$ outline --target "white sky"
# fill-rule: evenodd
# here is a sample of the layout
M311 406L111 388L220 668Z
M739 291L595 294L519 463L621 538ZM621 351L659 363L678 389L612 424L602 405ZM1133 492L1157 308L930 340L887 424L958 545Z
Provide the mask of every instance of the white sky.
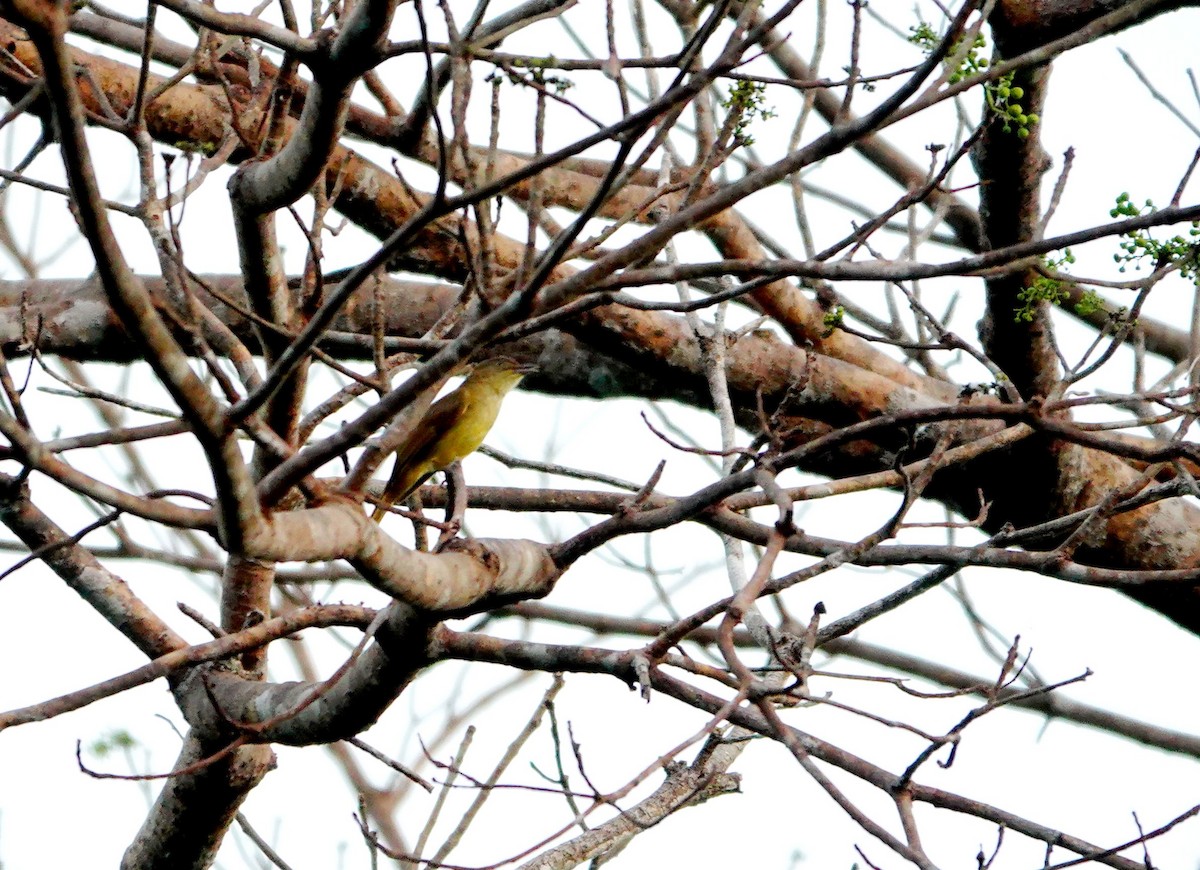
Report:
M1200 14L1182 11L1074 52L1055 63L1051 101L1042 115L1045 146L1058 166L1068 145L1077 151L1067 196L1050 230L1056 234L1102 222L1119 191L1165 204L1198 143L1195 136L1148 97L1116 53L1122 45L1193 120L1200 115L1185 74L1200 31ZM1149 830L1197 802L1195 762L1029 714L1003 711L973 725L952 769L927 765L918 780L985 801L1105 845L1136 836L1131 810ZM144 816L152 786L89 779L76 770L73 747L125 728L139 741L130 763L139 771L169 770L175 756L180 718L161 681L52 721L0 734L0 856L5 868L114 866ZM972 599L1007 638L1018 633L1044 678L1059 680L1092 668L1094 676L1065 695L1187 732L1200 728L1192 688L1199 641L1113 594L1004 572L974 571L966 574ZM856 842L883 868L902 863L852 823L814 786L780 747L758 741L739 762L744 792L685 812L636 840L619 860L624 867L790 867L850 867ZM0 684L0 710L71 691L142 664L137 653L43 567L30 567L0 582L0 660L10 663ZM695 460L675 453L644 429L635 401L575 402L521 394L510 399L488 443L507 451L542 459L525 426L530 419L546 421L546 451L559 461L643 481L661 457L669 461L661 490L684 493L712 475ZM280 765L251 796L244 812L295 868L365 867L369 864L351 815L356 806L324 751L280 748ZM611 678L576 676L559 697L560 721L571 721L597 785L612 789L703 724L703 717L661 696L646 704ZM949 595L939 592L865 628L858 636L981 673L994 673ZM567 819L561 799L507 794L450 861L485 864L520 850ZM411 717L425 738L436 732L461 669L444 664L423 675L364 739L408 762L417 756ZM661 615L643 578L597 553L571 570L548 601L561 606L595 606L598 593L619 612ZM792 722L895 770L921 748L916 740L827 708L792 713ZM204 636L174 609L180 600L211 613L210 584L146 565L114 565L144 599L190 637ZM834 618L910 579L907 575L850 569L795 592L788 605L801 618L821 599ZM908 704L890 687L818 680L814 689L939 730L949 727L972 705L961 700ZM970 867L980 846L990 853L996 831L964 818L925 809L919 812L933 859L945 867ZM550 678L538 674L517 696L483 716L467 768L480 777L520 727ZM720 545L708 534L685 528L655 541L654 562L668 587L685 573L719 563ZM197 201L188 226L205 271L234 269L236 260L226 210ZM852 519L858 530L891 510L896 497L886 494L806 507L797 518L810 532L836 534ZM1200 867L1200 823L1192 821L1150 847L1158 867ZM58 420L65 433L94 429L75 403L30 391L34 419ZM573 520L551 517L552 533L508 517L470 516L473 529L544 538L571 533ZM172 444L152 456L177 485L207 489L199 468ZM1158 289L1147 313L1180 324L1190 317L1190 288ZM42 205L36 250L44 254L59 248L65 211L59 201ZM553 761L545 733L534 738L505 780L531 782L530 761L549 771ZM996 868L1040 866L1041 848L1010 832ZM718 443L714 421L690 409L665 404L664 413L712 447ZM1112 241L1077 249L1077 273L1112 276ZM868 22L865 57L880 70L897 57L898 42ZM930 294L961 290L959 328L969 332L978 310L979 284L950 282ZM726 589L721 572L711 570L676 600L683 611ZM477 455L465 469L472 483L529 481ZM835 781L893 829L893 814L880 796L835 773ZM947 137L923 120L890 131L887 138L913 147ZM463 677L465 698L511 678L499 668L472 666ZM91 518L82 508L39 481L37 495L80 526ZM414 836L433 799L416 792L401 807L402 824ZM222 852L220 867L260 866L235 832ZM78 245L46 274L86 274L91 262ZM380 600L370 589L346 585L315 591L326 600ZM879 206L896 194L867 176L863 196ZM143 269L152 265L145 242L125 233L130 255ZM369 244L346 239L336 253L347 262L368 252ZM124 759L86 757L96 769L129 772ZM832 164L813 178L842 186L850 176ZM755 131L765 155L780 147L767 124ZM645 560L641 540L628 540L618 550L636 563ZM291 665L278 644L273 661L280 679L292 678ZM345 652L326 643L322 663L331 667ZM623 433L619 456L607 450L610 432ZM115 389L121 373L108 368L97 377ZM865 674L869 668L838 661L831 669ZM116 170L104 173L116 194L124 181ZM224 185L213 179L211 203L220 203ZM905 27L913 20L906 4L895 21ZM830 16L846 18L845 4L831 3ZM828 240L845 234L845 225L827 228ZM581 638L565 628L546 637ZM790 99L771 88L767 103ZM867 299L877 288L863 287L855 298ZM1064 325L1064 344L1080 332Z

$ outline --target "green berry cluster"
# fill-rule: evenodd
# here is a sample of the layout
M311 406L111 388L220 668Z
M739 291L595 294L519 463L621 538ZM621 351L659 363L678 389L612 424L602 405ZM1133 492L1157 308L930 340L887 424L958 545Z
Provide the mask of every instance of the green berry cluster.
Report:
M827 309L823 317L823 321L824 329L822 333L822 338L827 338L837 329L842 325L845 315L845 307L840 305L836 305Z
M1022 304L1014 310L1014 320L1019 323L1033 321L1040 303L1047 302L1053 305L1060 305L1069 298L1069 293L1065 288L1062 281L1038 274L1029 285L1017 293L1017 299ZM1075 263L1075 256L1068 247L1060 258L1046 257L1044 262L1047 269L1057 271L1060 267Z
M1089 288L1085 290L1082 297L1075 305L1075 311L1080 315L1085 317L1101 310L1108 310L1104 301L1094 289ZM1117 312L1109 312L1110 317L1115 316L1123 318L1127 310L1122 308Z
M766 84L739 79L731 89L727 98L721 100L721 105L732 115L736 115L736 125L734 129L734 136L739 144L745 146L753 145L754 139L748 132L750 123L757 119L768 120L776 116L776 112L765 105Z
M990 61L979 52L987 46L986 38L981 34L977 34L963 56L959 67L948 76L949 84L956 84L964 79L981 72L988 67ZM922 21L910 28L909 42L919 47L928 56L940 43L940 37L927 22ZM961 43L956 43L949 52L949 58L957 57L961 49Z
M1119 264L1119 272L1125 272L1130 263L1138 271L1143 261L1149 259L1156 267L1160 264L1171 264L1177 266L1182 277L1200 284L1200 222L1193 221L1186 237L1178 234L1166 240L1155 239L1147 230L1135 230L1123 235L1119 245L1121 252L1114 254L1114 261ZM1135 217L1156 211L1153 200L1147 199L1142 207L1134 205L1129 194L1123 191L1116 199L1115 206L1109 212L1111 217Z
M1023 139L1029 137L1029 128L1039 122L1040 118L1036 113L1025 113L1024 109L1018 101L1024 97L1024 89L1012 83L1015 75L1014 71L1001 77L996 81L985 85L985 96L989 109L1002 122L1002 130L1006 133L1015 130L1017 137Z
M98 758L102 758L115 751L121 751L126 752L136 747L139 743L127 730L119 729L110 732L94 741L89 748L90 752Z
M1027 113L1018 101L1024 97L1024 88L1013 84L1015 73L1008 73L995 81L984 84L984 92L989 111L1001 122L1003 132L1014 132L1021 139L1029 137L1029 128L1040 120L1036 113ZM978 33L964 54L959 65L946 79L952 85L985 71L989 65L989 59L980 53L987 45L986 37ZM927 53L931 53L940 41L938 35L927 22L922 21L910 28L909 41ZM955 45L950 52L950 57L954 58L960 56L960 45Z
M1064 285L1064 281L1038 274L1029 286L1018 293L1018 300L1022 303L1014 312L1016 322L1030 322L1034 319L1039 303L1047 302L1053 305L1061 305L1069 299L1070 295ZM1106 311L1110 328L1116 328L1127 319L1128 311L1124 307L1112 311L1095 289L1086 289L1074 306L1074 311L1079 315L1085 317L1100 311ZM1062 272L1064 267L1076 263L1075 255L1067 247L1059 257L1047 256L1044 261L1047 270Z

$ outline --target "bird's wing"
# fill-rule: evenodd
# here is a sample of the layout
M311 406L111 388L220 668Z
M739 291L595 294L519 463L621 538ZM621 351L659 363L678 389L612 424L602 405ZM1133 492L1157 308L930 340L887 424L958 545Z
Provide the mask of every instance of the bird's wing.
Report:
M457 391L437 400L429 409L406 439L396 450L397 462L412 463L423 463L430 457L441 438L463 414L463 400Z
M445 434L461 416L462 400L456 391L440 399L431 406L395 452L395 463L382 497L379 501L373 515L374 521L379 522L393 504L408 497L411 492L440 467L433 455Z

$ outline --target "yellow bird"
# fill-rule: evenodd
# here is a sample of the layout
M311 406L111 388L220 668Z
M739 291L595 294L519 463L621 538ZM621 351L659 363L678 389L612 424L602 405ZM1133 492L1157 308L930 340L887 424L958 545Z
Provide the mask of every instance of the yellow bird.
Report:
M396 462L373 516L374 521L379 522L394 503L402 502L432 474L473 453L482 443L497 418L503 399L531 369L515 360L503 357L478 363L457 390L434 402L396 451Z

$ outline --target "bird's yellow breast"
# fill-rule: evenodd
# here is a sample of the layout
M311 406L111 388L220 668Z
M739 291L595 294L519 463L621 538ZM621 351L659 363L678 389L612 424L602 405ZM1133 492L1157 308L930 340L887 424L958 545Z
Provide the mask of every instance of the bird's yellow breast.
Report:
M521 381L524 372L507 359L481 363L456 390L434 403L420 420L404 443L397 449L395 466L373 518L379 521L393 503L406 497L430 475L473 453L483 442L497 417L505 395Z

